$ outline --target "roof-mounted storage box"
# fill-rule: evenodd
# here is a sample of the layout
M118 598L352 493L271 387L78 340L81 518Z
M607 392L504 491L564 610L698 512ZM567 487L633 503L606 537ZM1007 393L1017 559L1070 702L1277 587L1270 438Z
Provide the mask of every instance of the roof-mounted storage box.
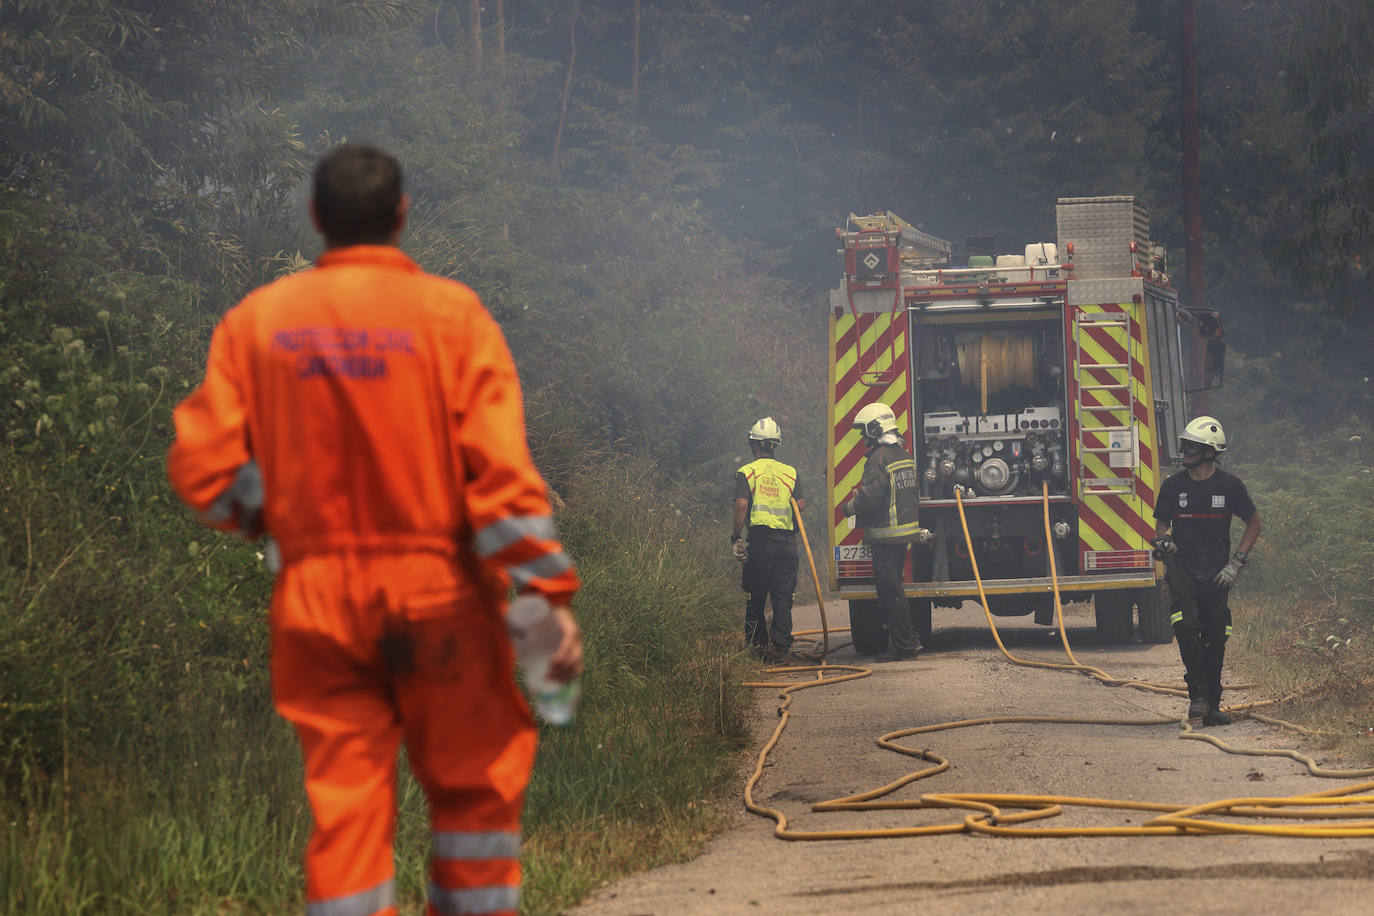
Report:
M1128 278L1137 270L1147 270L1151 249L1148 205L1134 196L1112 196L1106 197L1060 198L1057 207L1058 249L1066 252L1069 244L1073 244L1072 255L1065 258L1074 264L1074 276L1079 279Z

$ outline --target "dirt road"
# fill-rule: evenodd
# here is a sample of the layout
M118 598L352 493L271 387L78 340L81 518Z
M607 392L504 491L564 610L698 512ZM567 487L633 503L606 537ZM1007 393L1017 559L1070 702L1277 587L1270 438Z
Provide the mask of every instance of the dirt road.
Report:
M947 913L1257 913L1319 911L1335 914L1374 912L1374 840L1220 836L1010 838L968 834L888 839L785 841L774 838L774 821L745 812L742 797L746 773L740 773L736 822L692 862L666 867L602 888L576 912L604 916L648 914L911 912L927 908ZM910 662L875 663L868 678L796 692L789 721L755 791L755 802L784 811L791 830L853 830L960 822L965 814L949 810L812 812L811 804L883 786L928 764L876 746L878 735L915 726L986 716L1033 715L1141 719L1182 713L1185 700L1102 684L1080 674L1013 666L998 653L976 604L959 611L936 610L934 650ZM1354 781L1313 778L1302 765L1284 758L1231 756L1201 741L1179 739L1180 725L1121 726L1000 724L926 734L902 742L947 757L951 769L900 790L890 798L912 800L926 792L989 792L1069 795L1186 804L1238 797L1280 797L1331 789ZM1116 676L1181 685L1182 669L1174 645L1102 646L1096 643L1087 609L1076 605L1067 619L1070 641L1080 660ZM1054 634L1022 617L998 620L1007 647L1018 656L1046 661L1065 661ZM1293 733L1251 720L1208 731L1239 745L1310 751L1321 764L1339 768ZM1027 825L1049 827L1138 825L1152 815L1145 812L1073 808L1060 817ZM753 753L776 727L777 690L762 690ZM820 625L816 608L798 608L796 630ZM831 663L866 663L845 647L830 656ZM846 625L843 604L826 608L832 626ZM1225 704L1261 697L1233 690Z

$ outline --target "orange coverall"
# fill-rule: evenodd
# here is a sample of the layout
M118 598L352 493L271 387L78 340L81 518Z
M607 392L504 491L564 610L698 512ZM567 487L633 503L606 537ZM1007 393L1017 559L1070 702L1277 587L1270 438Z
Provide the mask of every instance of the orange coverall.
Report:
M170 479L179 496L209 524L232 529L239 523L225 500L238 469L252 458L260 467L264 490L263 521L283 556L271 605L273 697L277 709L299 732L315 825L306 852L308 914L312 916L370 916L395 912L393 851L396 757L401 740L429 799L433 827L429 913L515 913L519 898L519 821L536 745L532 716L513 679L513 651L504 624L505 593L511 584L566 605L580 583L555 534L546 487L528 455L520 387L503 335L474 292L462 284L428 275L396 247L364 245L328 250L312 269L257 289L226 315L213 335L204 382L175 411L176 438L168 457Z

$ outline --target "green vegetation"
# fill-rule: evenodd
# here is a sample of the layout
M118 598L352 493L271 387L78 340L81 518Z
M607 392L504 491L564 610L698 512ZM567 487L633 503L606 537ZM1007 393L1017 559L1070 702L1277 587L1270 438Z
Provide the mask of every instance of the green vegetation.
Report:
M839 270L829 232L851 209L890 208L942 237L993 230L1010 246L1048 236L1057 195L1136 193L1151 199L1154 233L1178 252L1174 4L1066 0L1048 21L1031 7L992 0L793 0L465 4L417 0L159 2L155 0L18 0L0 7L0 658L0 910L24 914L274 912L299 908L301 847L309 827L293 739L269 709L264 612L271 581L251 546L202 530L175 503L163 479L172 407L198 381L214 320L253 286L307 265L317 245L304 219L304 179L316 155L344 138L372 141L399 154L415 201L405 247L428 269L469 282L503 325L526 382L536 458L562 502L558 521L588 586L577 602L590 657L584 714L571 731L545 731L526 821L529 912L553 912L611 875L688 854L711 827L742 735L736 567L723 561L725 510L745 428L772 413L813 497L806 517L814 546L824 540L824 294ZM1371 346L1368 110L1371 15L1357 0L1321 0L1310 24L1280 0L1199 10L1209 305L1224 312L1233 355L1228 385L1213 404L1237 443L1231 455L1264 512L1266 533L1242 583L1237 663L1305 696L1303 715L1330 716L1327 699L1366 693L1371 630ZM413 782L403 779L402 892L413 907L423 886L424 810ZM1374 722L1357 707L1335 726Z
M586 470L562 497L569 506L559 529L589 577L577 603L588 646L583 718L575 729L543 731L540 762L527 802L527 820L533 824L528 892L533 899L532 911L577 901L608 877L631 865L636 869L669 861L696 847L718 818L715 809L702 803L726 787L744 736L745 690L740 686L747 668L733 615L738 567L721 552L719 530L700 530L689 520L704 509L641 462L614 462L597 471Z
M1260 509L1264 530L1232 603L1237 625L1232 657L1235 670L1266 685L1270 696L1293 698L1271 712L1321 730L1334 751L1365 760L1374 757L1369 741L1374 735L1374 703L1370 699L1370 671L1374 669L1374 545L1368 534L1374 527L1374 417L1360 411L1339 415L1365 376L1335 380L1305 359L1302 373L1277 373L1283 354L1238 360L1217 409L1231 417L1232 448L1226 465L1242 476Z
M12 787L0 807L9 839L0 846L0 906L8 913L132 912L165 914L292 911L300 894L300 853L310 826L293 735L269 710L265 616L245 596L262 595L267 576L250 546L215 537L213 545L184 547L143 570L116 538L46 528L43 519L83 515L58 503L36 506L6 500L5 511L28 511L45 582L29 588L32 611L4 629L0 663L6 675L4 766ZM697 846L719 817L707 802L723 787L742 739L742 663L732 620L734 563L723 569L718 531L703 532L690 520L701 512L690 496L634 460L592 462L585 457L560 518L567 544L589 575L577 609L589 643L582 715L568 730L545 728L527 808L528 912L554 912L625 869L676 859ZM429 834L421 792L406 776L398 841L401 897L417 909L422 901ZM167 535L196 536L193 523L162 505L148 515L174 521ZM667 494L666 502L624 494ZM548 441L536 426L536 449Z

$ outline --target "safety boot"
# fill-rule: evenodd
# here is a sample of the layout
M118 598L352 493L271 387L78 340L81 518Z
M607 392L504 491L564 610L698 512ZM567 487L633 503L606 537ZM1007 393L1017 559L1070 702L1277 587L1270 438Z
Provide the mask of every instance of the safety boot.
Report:
M1233 720L1228 714L1220 710L1219 706L1214 705L1209 707L1203 716L1203 724L1206 726L1222 726L1232 724Z
M783 648L771 645L764 653L763 658L764 664L772 666L810 664L789 648Z
M1203 699L1199 698L1195 698L1190 701L1187 718L1191 720L1204 718L1208 713L1208 703Z

